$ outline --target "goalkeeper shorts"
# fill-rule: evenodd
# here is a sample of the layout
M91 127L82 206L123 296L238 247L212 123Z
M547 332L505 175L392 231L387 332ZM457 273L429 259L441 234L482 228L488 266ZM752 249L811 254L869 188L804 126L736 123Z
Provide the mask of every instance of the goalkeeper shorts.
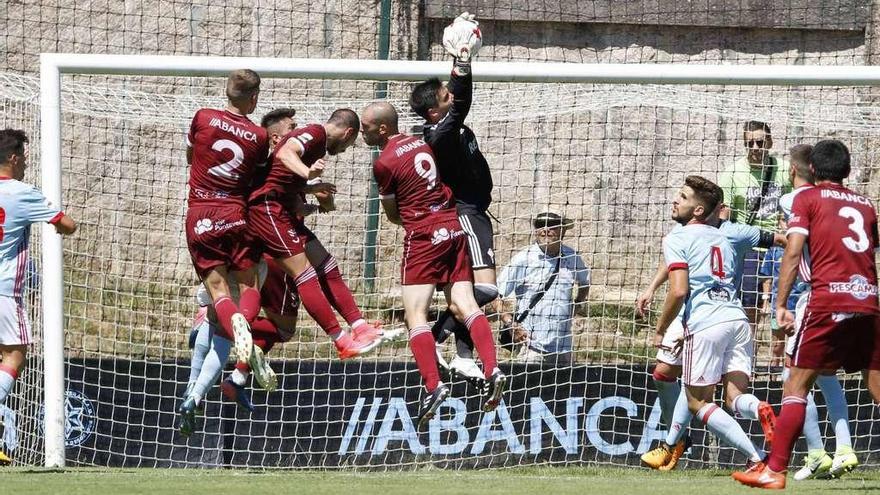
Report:
M27 315L22 296L18 297L4 296L0 295L0 345L28 345L32 343L31 327Z

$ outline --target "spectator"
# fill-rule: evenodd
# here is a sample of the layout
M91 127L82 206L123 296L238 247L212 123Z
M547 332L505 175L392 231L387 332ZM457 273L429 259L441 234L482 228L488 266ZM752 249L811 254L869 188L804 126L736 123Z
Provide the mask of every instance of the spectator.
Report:
M726 202L732 209L731 220L771 231L776 229L779 216L778 208L781 195L791 189L788 181L789 163L771 152L773 142L770 127L767 123L759 121L747 121L743 128L743 143L747 151L746 155L736 161L718 177L718 185L723 189ZM758 323L758 273L763 251L751 251L744 260L742 282L739 288L741 299L751 322Z
M562 244L564 234L572 225L571 221L555 213L546 212L540 214L534 219L535 243L515 254L508 265L503 268L499 278L499 290L502 297L515 296L515 314L504 312L501 298L495 301L495 308L501 315L502 324L515 345L520 347L515 360L525 363L540 363L552 365L570 365L572 348L571 321L574 308L582 315L586 315L586 305L582 304L588 298L590 283L590 272L577 252L573 249ZM573 289L577 285L576 295L572 301Z

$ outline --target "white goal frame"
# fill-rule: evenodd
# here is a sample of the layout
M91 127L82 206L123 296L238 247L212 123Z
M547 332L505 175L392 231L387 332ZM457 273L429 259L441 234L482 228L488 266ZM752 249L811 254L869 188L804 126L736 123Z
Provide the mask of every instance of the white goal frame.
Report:
M54 203L62 206L61 131L61 74L221 77L236 69L249 68L268 78L386 80L413 81L448 75L449 61L423 61L180 56L71 54L67 53L43 53L40 57L41 177L43 194ZM859 66L693 65L663 64L594 64L515 62L477 62L473 79L485 82L660 84L853 86L880 86L880 67ZM51 225L42 226L42 317L44 354L45 466L59 468L65 467L64 412L64 327L63 304L63 263L62 240Z

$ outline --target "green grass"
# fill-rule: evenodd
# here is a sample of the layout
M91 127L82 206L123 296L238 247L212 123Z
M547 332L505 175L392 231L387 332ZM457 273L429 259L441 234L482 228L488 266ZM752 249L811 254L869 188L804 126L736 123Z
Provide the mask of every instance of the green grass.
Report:
M19 495L32 493L76 495L184 493L189 494L251 493L273 495L287 493L305 494L414 495L477 493L481 495L546 494L559 495L566 494L661 495L763 493L739 485L730 478L727 471L703 470L686 470L663 474L634 468L560 467L531 467L488 471L447 471L432 469L400 473L205 470L107 469L75 469L63 471L0 469L0 485L3 493ZM863 494L880 492L880 471L858 471L841 480L796 482L790 479L786 493L804 493Z

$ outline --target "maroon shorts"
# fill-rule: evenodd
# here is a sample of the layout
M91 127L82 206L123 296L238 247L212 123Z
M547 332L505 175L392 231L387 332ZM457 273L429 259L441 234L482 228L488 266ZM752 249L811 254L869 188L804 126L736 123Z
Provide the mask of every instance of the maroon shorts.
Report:
M302 220L290 215L281 202L264 197L250 204L248 210L248 227L250 235L260 252L266 254L275 259L282 258L288 258L304 252L306 242L315 238L314 234L303 224Z
M792 365L800 368L836 370L843 367L848 373L866 369L880 370L880 316L860 314L841 318L842 314L811 311L808 307L799 330L792 357Z
M248 234L246 208L237 205L228 207L204 206L196 206L188 208L185 222L186 240L193 264L199 276L203 279L211 270L224 265L231 270L243 270L252 267L254 262L250 248L251 244Z
M261 301L262 307L267 311L283 316L291 316L296 318L300 302L296 286L293 278L288 275L272 260L266 260L268 266L267 277L261 288Z
M403 259L401 267L401 285L416 285L427 284L444 285L448 283L464 281L472 281L471 261L468 252L467 235L462 229L458 219L454 217L431 225L423 226L407 232L405 236Z

